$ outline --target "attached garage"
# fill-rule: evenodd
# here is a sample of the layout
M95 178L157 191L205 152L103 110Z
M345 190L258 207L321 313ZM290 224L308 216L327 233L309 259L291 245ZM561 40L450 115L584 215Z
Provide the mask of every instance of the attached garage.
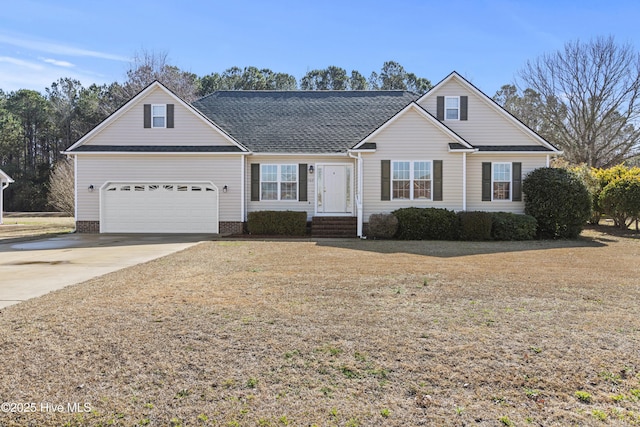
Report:
M218 188L211 182L108 182L100 188L100 232L108 233L219 233L218 202Z

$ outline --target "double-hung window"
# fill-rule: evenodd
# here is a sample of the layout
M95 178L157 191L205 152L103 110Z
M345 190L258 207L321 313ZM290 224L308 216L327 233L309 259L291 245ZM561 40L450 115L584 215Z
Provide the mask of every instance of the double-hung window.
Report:
M512 178L511 163L493 163L492 168L492 200L511 200L511 180Z
M151 108L151 120L153 128L166 128L166 104L157 105L153 104Z
M260 174L260 200L298 200L298 165L294 164L275 165L269 164L262 164Z
M445 120L460 120L460 98L456 96L454 97L447 96L445 99Z
M404 199L413 200L418 199L431 200L432 196L432 161L393 161L391 174L392 194L392 199Z

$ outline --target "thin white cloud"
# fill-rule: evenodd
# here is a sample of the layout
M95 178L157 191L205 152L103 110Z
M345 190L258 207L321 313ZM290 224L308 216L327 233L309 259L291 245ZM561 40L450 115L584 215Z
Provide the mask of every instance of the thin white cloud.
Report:
M130 58L119 55L78 48L58 43L40 40L30 39L2 34L0 34L0 42L14 46L51 54L65 55L83 57L90 57L118 61L125 62L129 62Z
M43 58L42 60L47 63L57 66L61 67L70 68L74 67L75 65L67 61L58 60L49 58Z
M19 67L23 67L32 70L38 71L43 69L44 67L40 64L11 57L3 56L0 58L0 62L7 63Z

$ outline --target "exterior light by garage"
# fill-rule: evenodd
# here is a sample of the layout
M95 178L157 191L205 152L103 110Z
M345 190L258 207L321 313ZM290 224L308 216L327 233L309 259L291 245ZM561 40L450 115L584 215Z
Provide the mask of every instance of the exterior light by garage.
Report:
M94 188L94 187L92 184L88 186L88 190L89 192L93 192Z
M227 193L228 189L228 187L226 184L223 188L223 192L226 193Z
M310 165L308 170L310 174L313 174L314 172L314 166L312 165Z

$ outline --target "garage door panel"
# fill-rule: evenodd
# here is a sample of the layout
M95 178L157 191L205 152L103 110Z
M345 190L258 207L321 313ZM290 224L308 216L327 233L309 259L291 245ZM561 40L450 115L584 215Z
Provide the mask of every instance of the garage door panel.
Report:
M186 233L191 232L218 233L218 193L216 188L211 182L195 182L185 183L166 182L162 183L111 183L103 187L101 195L101 232L121 232L142 233L146 232L163 233Z

